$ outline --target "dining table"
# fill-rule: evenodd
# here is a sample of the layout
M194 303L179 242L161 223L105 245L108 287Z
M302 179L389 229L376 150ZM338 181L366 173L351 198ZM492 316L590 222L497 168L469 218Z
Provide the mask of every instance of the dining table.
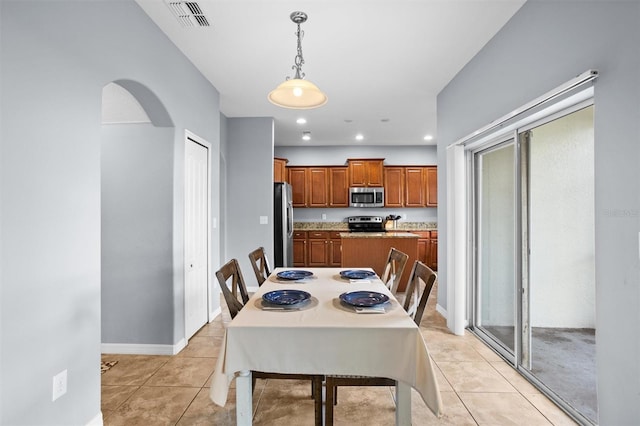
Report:
M257 290L233 320L227 324L211 383L210 398L216 405L225 406L231 382L236 379L236 416L238 425L252 425L252 388L251 371L298 374L353 375L390 378L396 380L396 425L411 425L411 388L415 389L434 414L439 417L442 412L442 403L433 365L424 339L419 328L380 279L370 268L276 268L268 278ZM348 297L361 291L384 295L388 300L382 305L359 307ZM304 303L280 306L269 303L273 295L287 294L291 289L294 294L307 293ZM371 271L363 277L349 273Z

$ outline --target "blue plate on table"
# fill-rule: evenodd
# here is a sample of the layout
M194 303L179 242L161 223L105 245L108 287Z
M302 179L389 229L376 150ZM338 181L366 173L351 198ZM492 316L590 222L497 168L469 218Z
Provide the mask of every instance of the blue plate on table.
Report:
M292 281L304 279L309 277L313 275L313 273L309 271L299 270L287 270L285 271L279 272L276 274L277 278L284 280L292 280Z
M364 291L353 291L355 292L344 293L339 296L340 300L345 303L352 306L359 307L370 307L378 305L386 302L390 299L387 295L380 293L376 292Z
M340 272L340 276L343 278L350 279L356 279L354 280L362 279L366 279L375 276L375 273L371 271L365 270L345 270Z
M264 294L262 297L263 300L269 303L277 305L294 305L304 301L308 300L312 297L308 292L297 290L276 290Z

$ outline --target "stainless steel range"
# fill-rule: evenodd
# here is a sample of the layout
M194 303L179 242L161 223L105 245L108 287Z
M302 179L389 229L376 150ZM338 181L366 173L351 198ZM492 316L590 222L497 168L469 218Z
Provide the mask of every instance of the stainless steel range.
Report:
M352 216L347 218L349 232L385 232L384 219L380 216Z

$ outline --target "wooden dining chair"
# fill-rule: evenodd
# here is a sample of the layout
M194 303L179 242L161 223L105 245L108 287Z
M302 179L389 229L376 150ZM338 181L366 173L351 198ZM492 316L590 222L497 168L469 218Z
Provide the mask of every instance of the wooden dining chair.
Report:
M389 252L385 265L381 279L394 295L396 295L405 267L409 257L408 255L392 247Z
M234 319L249 300L249 298L244 280L237 259L232 259L222 267L215 273L219 283L232 319ZM296 380L311 380L312 388L312 398L314 398L315 414L315 426L323 426L322 393L322 386L324 379L324 375L292 374L276 373L256 371L252 371L252 390L255 389L256 379L273 379Z
M435 273L423 263L419 261L415 261L408 281L405 299L403 307L412 318L417 325L419 326L422 319L429 295L437 278ZM396 386L397 382L393 379L381 377L353 376L340 375L338 376L326 376L326 402L325 415L326 421L325 425L329 426L333 426L333 406L337 404L337 387L342 386Z
M268 259L267 258L263 247L259 247L251 252L248 256L250 260L252 266L259 286L261 286L271 273L271 269L268 263Z

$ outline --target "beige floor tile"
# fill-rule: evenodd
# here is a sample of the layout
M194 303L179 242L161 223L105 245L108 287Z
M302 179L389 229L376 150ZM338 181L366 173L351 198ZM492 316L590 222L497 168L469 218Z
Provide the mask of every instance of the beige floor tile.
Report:
M172 358L168 356L132 355L112 354L109 355L103 355L103 359L108 358L111 360L118 360L118 363L106 372L101 375L102 385L142 385L159 369Z
M116 409L130 397L140 386L125 386L117 385L113 386L105 385L101 385L101 409L104 413L105 410L112 411Z
M437 362L438 367L456 392L510 392L515 393L516 389L488 363L484 362Z
M194 337L216 336L223 337L225 332L225 327L221 320L217 321L214 321L205 325L196 333Z
M563 411L543 394L539 393L540 394L533 394L525 395L525 398L531 402L554 426L572 426L578 424L573 420Z
M334 407L334 425L339 426L360 426L383 425L391 425L395 424L395 405L390 387L339 387L338 394L337 403Z
M523 425L532 426L547 426L551 424L528 400L518 393L476 393L460 392L459 396L479 426L505 426L510 425L519 426Z
M194 336L189 340L188 345L179 352L178 357L202 357L217 358L223 341L223 336Z
M429 353L434 361L458 361L481 362L485 360L469 343L463 340L455 341L443 341L435 339L428 344Z
M208 378L210 377L214 370L216 360L211 358L200 358L174 357L157 371L147 382L145 386L182 386L203 387Z
M200 390L199 388L177 387L141 387L123 404L105 418L104 426L147 426L152 425L156 426L175 425Z
M436 375L436 380L437 380L440 392L454 392L454 391L450 384L445 377L440 369L437 365L438 364L432 363L434 364L434 368Z
M311 397L311 386L310 381L283 380L270 379L266 381L266 385L258 398L258 403L254 418L253 425L284 425L288 426L293 424L302 426L307 425L313 426L315 423L315 418L314 401ZM254 405L256 401L256 394L254 391Z
M202 388L194 400L180 419L177 424L179 426L208 426L212 425L219 426L235 426L236 422L236 413L235 392L230 392L226 405L224 407L220 407L213 403L209 396L209 389Z
M487 361L492 362L506 362L498 354L491 349L484 343L482 342L474 336L473 338L469 340L469 344Z
M541 392L534 386L530 383L512 367L502 360L498 362L491 362L491 365L521 393L525 396L531 394L540 394Z
M418 393L412 389L412 422L413 426L426 426L435 425L458 426L475 426L476 423L455 392L441 392L441 397L443 404L443 413L441 417L437 418L426 405Z

